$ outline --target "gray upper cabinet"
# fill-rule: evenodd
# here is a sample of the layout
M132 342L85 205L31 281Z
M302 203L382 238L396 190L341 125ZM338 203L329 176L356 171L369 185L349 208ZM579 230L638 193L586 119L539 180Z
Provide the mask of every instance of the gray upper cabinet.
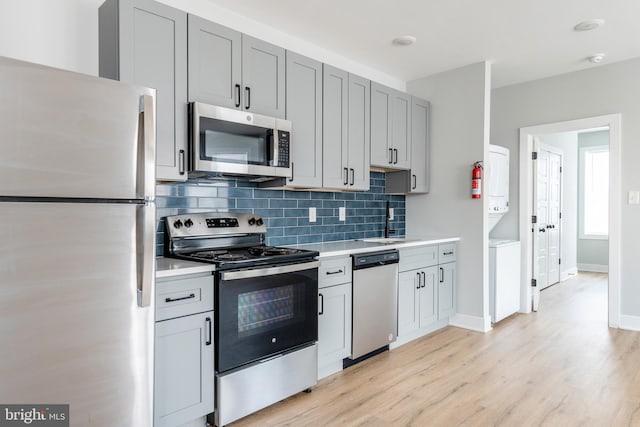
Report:
M189 102L198 101L214 105L240 109L260 114L281 118L285 118L285 49L281 48L193 15L189 15L188 45L189 59Z
M370 81L361 77L349 73L348 84L348 152L349 180L349 189L364 191L369 190L370 186Z
M323 77L323 187L336 189L365 191L369 189L370 125L370 81L324 64Z
M324 64L323 69L323 181L323 187L343 189L348 188L348 148L347 144L348 132L347 122L348 118L348 72Z
M292 52L286 51L286 118L292 122L292 140L291 153L292 175L287 181L288 185L299 187L318 188L322 187L322 63Z
M157 180L186 180L187 120L187 13L150 0L107 0L99 9L99 72L100 76L123 81L156 89L156 109L157 113L156 128L157 144L156 148Z
M414 193L427 193L429 190L429 113L430 107L429 102L412 96L411 115L411 171L411 179L409 185L409 192Z
M411 109L411 96L380 84L371 82L371 165L388 169L408 169L410 165L410 155L411 139L410 135Z
M385 191L389 193L429 193L429 166L430 162L429 147L429 122L430 106L429 102L419 98L411 97L411 142L410 170L405 170L390 172L386 173L386 186Z
M188 93L190 102L197 101L232 108L239 108L241 101L241 92L242 74L241 70L242 52L242 36L239 32L190 14L188 18Z
M244 109L257 113L281 118L285 118L285 50L279 47L243 34L242 39L242 66Z

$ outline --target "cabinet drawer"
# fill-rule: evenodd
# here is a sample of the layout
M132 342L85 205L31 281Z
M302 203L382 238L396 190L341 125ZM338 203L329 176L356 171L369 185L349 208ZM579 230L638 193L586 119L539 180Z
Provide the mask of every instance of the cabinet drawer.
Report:
M351 257L342 257L340 258L322 260L319 269L319 280L318 282L319 288L323 288L339 284L348 283L352 281Z
M424 246L405 248L399 249L400 260L399 261L399 271L405 271L427 267L438 264L438 246L433 245L431 246Z
M174 278L159 279L156 284L156 321L159 321L192 314L213 310L214 303L213 286L213 275L209 274L202 275L187 275Z
M456 261L457 246L456 243L451 243L447 244L442 244L438 246L438 264L448 263Z

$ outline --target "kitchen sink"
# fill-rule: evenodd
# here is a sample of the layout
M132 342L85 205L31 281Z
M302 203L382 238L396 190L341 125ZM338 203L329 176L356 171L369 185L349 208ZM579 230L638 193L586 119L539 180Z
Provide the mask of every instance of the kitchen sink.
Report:
M404 242L407 240L404 238L364 238L366 239L361 239L361 241L369 243L389 244L400 243Z

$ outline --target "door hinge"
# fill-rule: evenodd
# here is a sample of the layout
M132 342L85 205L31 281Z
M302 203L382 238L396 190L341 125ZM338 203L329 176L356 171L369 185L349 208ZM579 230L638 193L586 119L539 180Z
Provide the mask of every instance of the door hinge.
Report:
M536 279L532 279L531 282L531 286L533 287L537 287L537 281Z
M561 263L561 259L560 257L558 261L559 263L560 265Z
M562 165L559 169L560 173L564 172L563 171L563 169Z
M537 157L538 153L534 151L532 153L532 160L537 160Z
M559 216L560 220L562 218L562 214L560 211Z
M532 223L535 224L537 223L537 217L538 216L534 215L532 217Z

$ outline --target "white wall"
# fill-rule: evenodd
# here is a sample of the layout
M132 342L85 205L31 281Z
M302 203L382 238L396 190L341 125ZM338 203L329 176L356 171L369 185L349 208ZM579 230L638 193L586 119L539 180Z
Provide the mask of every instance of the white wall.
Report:
M104 0L5 0L0 2L0 56L6 56L94 75L98 74L98 8ZM207 0L159 0L175 8L199 15L205 18L283 47L400 90L406 90L405 82L296 37L282 32L267 24L254 21L220 7Z
M0 2L0 56L6 56L94 75L98 74L98 10L101 0L25 0L13 1L7 0Z
M640 167L636 164L640 156L640 111L640 58L526 83L499 88L492 91L491 139L495 143L509 147L515 156L519 156L518 129L524 127L616 113L622 113L621 151L623 155L621 162L621 184L623 205L621 209L621 272L620 283L621 315L635 319L640 325L640 271L637 267L637 255L640 251L640 205L626 205L626 191L640 189ZM518 235L519 199L517 186L513 185L510 197L512 208L498 226L504 228L506 235ZM518 182L518 162L511 162L511 182Z
M561 280L566 279L569 274L575 274L577 267L577 243L578 235L577 231L578 211L578 201L577 197L578 189L578 159L577 152L578 137L577 132L567 132L564 133L541 135L538 140L542 143L556 148L563 152L562 195L562 204L561 211L562 215L561 242Z
M458 269L457 310L460 323L467 321L471 323L477 322L477 329L489 328L488 297L488 236L486 199L472 199L470 195L472 164L487 157L489 129L490 75L490 64L482 62L407 83L408 92L431 101L431 127L430 194L407 196L406 223L408 236L434 233L461 236L458 246Z
M577 252L578 265L583 267L599 269L607 268L609 252L608 247L608 239L578 239ZM581 133L578 134L578 147L609 145L609 130L604 131ZM582 165L579 165L578 176L582 176ZM581 201L581 196L579 193L578 200Z

